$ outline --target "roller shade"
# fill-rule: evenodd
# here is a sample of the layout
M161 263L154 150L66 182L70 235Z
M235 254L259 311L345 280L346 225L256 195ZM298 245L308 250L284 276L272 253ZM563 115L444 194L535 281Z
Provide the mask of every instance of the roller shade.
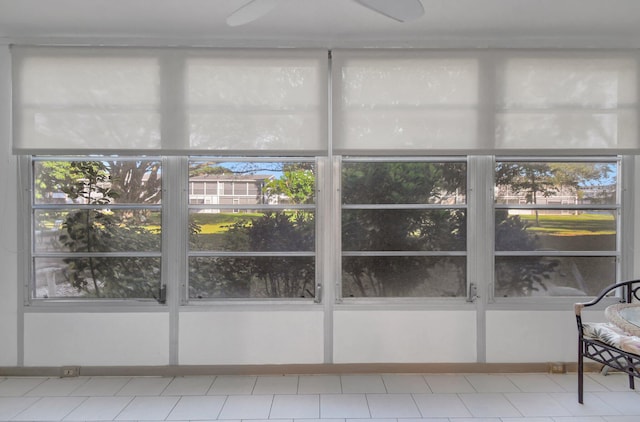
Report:
M638 148L638 109L637 105L638 69L636 58L618 54L586 53L531 53L500 57L496 64L496 89L495 143L497 149L512 149L533 148L548 149L625 150Z
M58 153L62 152L195 154L200 153L245 153L258 150L265 155L288 153L316 154L327 150L327 51L304 50L142 49L134 48L12 47L13 70L14 153Z
M334 149L346 153L370 149L392 151L440 149L444 147L464 150L476 148L479 142L479 60L467 54L409 51L333 51Z
M317 155L330 151L337 154L470 154L474 153L561 154L637 153L640 145L638 138L638 55L636 51L562 50L333 50L331 65L332 107L328 107L328 52L323 50L267 49L30 47L12 46L14 152L31 154L88 153ZM332 114L332 144L328 136L329 108Z
M560 152L595 154L603 153L634 152L638 151L638 60L636 51L561 51L474 50L470 51L416 50L333 50L332 80L333 84L333 126L334 151L341 154L378 153L499 153L556 154Z

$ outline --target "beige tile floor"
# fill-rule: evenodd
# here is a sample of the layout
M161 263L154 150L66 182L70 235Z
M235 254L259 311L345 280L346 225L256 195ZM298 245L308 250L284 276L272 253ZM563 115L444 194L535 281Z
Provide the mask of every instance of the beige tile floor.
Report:
M619 372L607 375L587 374L585 381L585 405L577 404L577 374L409 374L232 376L153 377L89 377L67 378L28 377L0 377L0 421L161 421L340 422L559 422L640 422L640 392L627 389L627 377Z

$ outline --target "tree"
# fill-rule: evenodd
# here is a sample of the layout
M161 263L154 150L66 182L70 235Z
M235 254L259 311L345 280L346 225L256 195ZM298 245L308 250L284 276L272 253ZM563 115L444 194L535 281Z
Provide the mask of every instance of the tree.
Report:
M580 162L578 163L551 163L550 165L554 172L554 178L555 182L559 187L567 189L575 193L580 203L585 199L585 190L594 187L599 189L598 193L589 197L590 203L610 203L613 199L616 193L615 189L607 189L615 184L614 180L607 182L610 178L613 171L610 163L600 163Z
M453 190L465 190L466 173L462 164L451 163L385 162L381 163L350 163L343 168L342 181L342 199L344 204L379 204L376 208L344 209L342 215L342 243L344 251L460 251L466 249L466 217L463 211L452 209L385 209L383 204L419 204L443 202ZM395 257L343 257L343 268L343 290L356 292L361 296L406 296L419 285L423 284L430 268L450 259L446 258L437 259L412 256ZM456 291L465 290L462 284Z
M558 191L558 187L554 177L556 170L547 163L523 163L501 162L497 164L496 173L496 185L508 186L514 194L524 193L526 202L530 204L536 204L538 195L539 194L546 198L555 195ZM536 221L536 225L539 225L539 216L537 208L535 211Z
M312 170L305 170L300 169L296 170L285 170L281 178L273 179L269 180L265 186L265 190L269 196L273 196L282 198L287 202L295 204L302 204L313 203L315 190L315 176Z
M550 260L537 256L525 256L503 260L497 259L495 268L496 280L496 286L495 291L497 295L508 296L514 295L518 296L529 295L540 287L545 288L545 282L558 265L558 260ZM495 250L500 251L532 251L538 249L539 245L537 236L527 231L528 224L522 221L518 215L509 216L507 210L495 210Z
M131 197L127 200L135 204L156 196L160 190L157 182L158 164L140 162L123 165L100 161L70 161L66 162L43 162L43 169L36 181L40 191L44 193L57 191L64 192L70 201L81 204L96 205L96 208L72 210L67 213L61 227L62 231L58 238L59 246L63 251L86 256L70 256L63 260L67 265L64 272L71 285L86 295L101 297L162 297L159 291L159 258L90 256L94 253L160 250L159 234L145 227L138 218L131 218L135 213L113 211L105 207L121 199L120 191ZM155 176L139 169L151 169ZM152 183L144 185L143 176Z
M314 259L310 257L280 256L243 256L241 257L199 258L193 259L190 266L190 294L200 297L258 297L279 298L314 297L315 266ZM315 220L313 212L293 208L293 210L281 210L265 213L258 217L245 218L226 227L226 233L223 249L231 251L272 252L306 252L315 250ZM288 166L283 172L280 178L269 181L265 186L264 194L284 200L294 205L314 203L315 175L311 169ZM197 243L200 228L196 224L192 228L192 241Z

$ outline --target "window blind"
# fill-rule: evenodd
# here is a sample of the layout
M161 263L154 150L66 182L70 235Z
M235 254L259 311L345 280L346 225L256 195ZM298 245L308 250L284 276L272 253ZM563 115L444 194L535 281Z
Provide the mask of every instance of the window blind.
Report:
M334 151L344 154L379 153L509 153L557 154L564 152L589 154L634 152L638 151L638 54L630 51L562 51L475 50L471 51L417 50L338 50L333 52L332 78L333 82Z
M488 153L547 154L569 153L574 154L637 153L640 145L638 137L638 53L630 50L427 50L407 49L385 50L336 50L332 52L331 108L329 104L328 51L292 49L131 48L88 47L41 47L13 46L13 84L14 152L30 154L66 153L209 154L313 155L331 152L338 154ZM332 114L332 143L328 137L329 108Z
M391 151L440 149L444 147L462 150L473 150L479 144L479 64L477 58L465 54L411 51L333 51L334 149L339 152L346 153L372 149Z
M328 56L326 51L300 50L149 49L127 48L50 47L13 47L14 152L32 154L70 152L191 154L204 153L242 153L259 150L265 155L282 153L313 154L326 151L327 126Z
M636 58L613 53L541 53L529 52L500 57L496 64L496 86L495 145L497 149L520 149L524 148L555 149L617 150L636 149L638 145L638 109L637 105L638 69Z

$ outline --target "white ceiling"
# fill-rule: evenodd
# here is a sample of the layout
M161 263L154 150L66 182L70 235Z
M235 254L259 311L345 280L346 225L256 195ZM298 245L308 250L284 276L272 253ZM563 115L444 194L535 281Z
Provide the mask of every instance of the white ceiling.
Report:
M640 0L422 0L426 15L412 23L399 23L365 8L353 0L282 0L278 7L259 20L240 27L228 27L224 18L249 0L0 0L0 41L11 42L71 42L75 43L208 45L346 47L379 46L458 47L640 47Z

